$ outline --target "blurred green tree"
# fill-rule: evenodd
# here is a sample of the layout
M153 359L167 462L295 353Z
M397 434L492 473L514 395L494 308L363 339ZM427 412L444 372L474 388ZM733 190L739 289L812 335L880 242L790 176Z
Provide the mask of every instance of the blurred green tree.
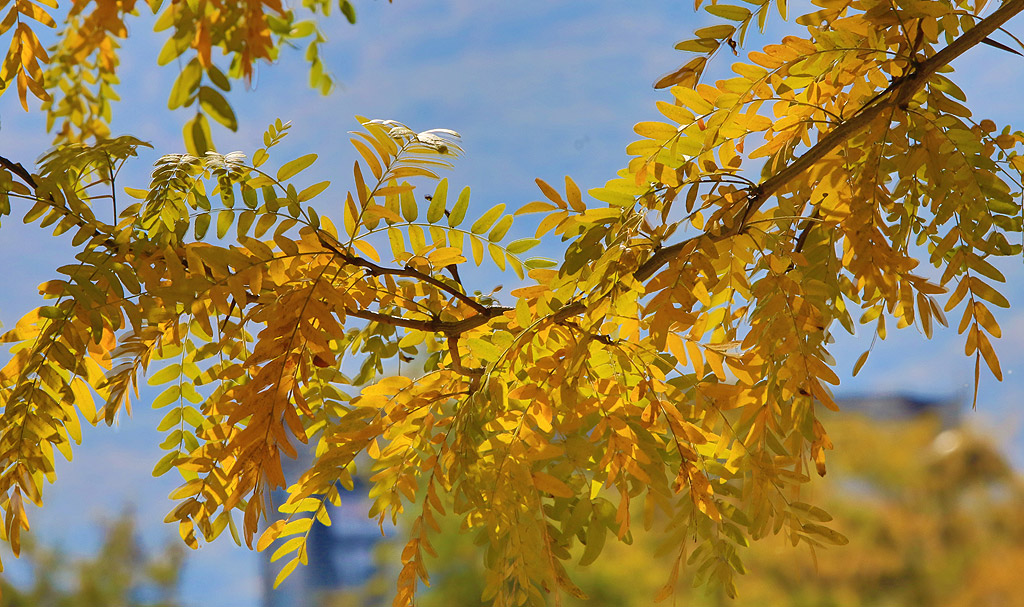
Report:
M1 607L176 607L181 604L177 598L183 562L183 547L176 543L169 543L156 553L147 552L139 542L134 517L124 516L103 525L102 544L94 555L73 558L61 546L45 545L27 536L18 564L28 569L28 584L15 584L7 577L0 579L2 590Z

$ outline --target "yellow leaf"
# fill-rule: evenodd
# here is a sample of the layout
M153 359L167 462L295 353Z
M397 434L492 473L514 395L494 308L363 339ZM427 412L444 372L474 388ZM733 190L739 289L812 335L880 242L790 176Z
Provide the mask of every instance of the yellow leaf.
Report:
M501 271L504 271L506 267L505 256L504 251L497 245L489 243L488 246L488 252L494 262Z
M581 191L575 182L568 176L565 177L566 193L566 197L571 208L577 212L582 212L586 210L586 206L583 201Z
M974 304L974 316L981 325L988 333L997 338L1001 337L1001 329L991 313L983 303L977 300Z
M556 209L558 207L547 202L535 201L527 203L515 212L515 215L520 215L541 212L547 212Z
M380 163L376 156L362 141L355 139L350 139L350 142L367 164L375 178L379 180L383 175L383 171Z
M680 86L671 89L671 93L685 106L693 110L696 114L701 115L708 113L715 107L706 100L694 89Z
M282 182L290 179L313 164L316 160L318 156L316 154L310 153L288 162L281 166L277 173L277 181Z
M605 544L608 531L608 527L600 520L595 517L590 522L587 528L585 549L579 560L579 566L585 567L595 562L603 550Z
M87 383L81 377L75 377L70 383L75 401L75 406L82 412L85 417L87 422L94 426L97 422L95 403L94 397Z
M477 221L472 224L470 231L474 234L482 234L490 229L495 222L502 214L506 205L503 203L499 203L486 211Z
M677 127L666 123L656 122L640 122L634 126L634 131L641 136L660 141L665 141L679 135Z
M204 483L203 479L194 479L183 484L174 490L169 494L169 498L173 500L177 500L197 494L203 487Z
M746 21L751 15L751 11L744 7L725 4L714 4L712 5L707 5L703 8L710 14L730 20L735 21Z
M802 526L803 531L816 536L824 540L829 543L840 546L848 544L849 540L842 534L828 527L814 523L803 523Z
M396 228L391 227L387 231L389 240L393 254L395 259L401 261L406 257L406 252L402 233Z
M559 208L564 209L568 208L566 202L562 199L561 195L542 179L536 178L535 181L547 198L558 206Z
M364 240L360 239L353 240L353 245L362 253L375 262L380 262L380 258L379 255L374 247Z
M365 207L363 216L367 221L375 219L381 218L390 223L398 223L402 222L401 216L384 206L378 205L370 201Z
M257 551L261 551L261 552L271 545L281 534L281 532L287 522L283 519L274 521L263 533L257 544Z
M570 487L560 480L546 473L539 471L534 471L532 474L534 485L538 491L544 492L550 494L555 497L570 498L576 494Z
M481 265L483 258L483 243L480 238L470 235L470 243L474 261L477 266Z
M988 338L985 334L980 331L976 332L977 338L977 346L991 372L995 378L1001 381L1003 378L998 358Z
M279 573L276 578L273 586L275 589L292 573L299 563L299 558L295 558L286 564Z

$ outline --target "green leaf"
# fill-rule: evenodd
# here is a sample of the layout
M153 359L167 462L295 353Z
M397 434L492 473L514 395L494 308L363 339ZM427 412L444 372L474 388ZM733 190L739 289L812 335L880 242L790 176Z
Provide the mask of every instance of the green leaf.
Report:
M242 196L245 206L251 209L256 209L259 205L258 197L255 189L243 184L241 191Z
M203 402L203 398L191 383L183 383L181 393L187 400L193 403L198 403Z
M194 428L198 427L204 423L205 419L202 414L202 413L193 407L181 407L182 415L182 420L184 421Z
M314 198L320 194L330 186L331 181L323 181L312 185L300 191L297 198L299 202L306 202Z
M246 210L240 213L236 228L236 232L239 237L243 237L247 234L255 219L256 213L250 210Z
M1015 203L1011 200L995 199L991 199L987 201L989 209L994 212L1011 216L1019 214L1021 212L1021 208L1020 204Z
M516 321L522 329L531 326L533 320L529 303L527 302L526 298L519 298L515 307L515 315Z
M214 85L226 92L231 90L231 86L230 81L216 65L211 64L207 68L207 74Z
M151 406L155 409L160 409L178 400L180 396L181 392L180 388L178 384L173 384L161 392L153 401Z
M404 240L401 232L396 228L387 228L388 236L393 253L396 259L403 257L405 250Z
M471 227L471 232L475 234L482 234L491 228L494 223L501 215L505 208L505 203L501 203L486 211Z
M743 21L749 18L751 14L750 10L744 7L725 4L716 4L712 5L705 5L704 8L710 14L726 19L734 21Z
M236 117L234 112L230 105L222 94L215 89L202 85L199 89L198 99L201 107L215 120L219 123L232 131L236 131L238 126Z
M444 216L446 208L446 200L448 183L446 178L439 181L436 187L427 211L427 221L432 224L438 223Z
M53 208L44 201L39 201L32 206L23 218L23 222L27 224L33 223L35 221L52 209Z
M470 245L474 261L477 266L480 266L483 260L483 242L475 236L470 235Z
M254 236L258 238L263 236L277 221L277 217L271 214L262 214L257 221L255 230L254 231Z
M736 29L736 26L721 24L698 29L693 32L699 38L707 38L724 39L732 36Z
M172 363L161 369L148 378L147 383L150 385L159 385L167 382L180 376L181 370L181 366L176 363Z
M513 222L513 215L506 215L500 219L488 235L488 240L495 242L500 241L507 233Z
M512 268L514 272L520 279L524 279L525 277L524 269L522 263L515 257L509 254L506 258L508 265Z
M482 338L471 337L464 341L471 354L481 360L492 362L498 360L502 354L502 350L490 341Z
M164 455L159 461L154 468L152 474L155 478L161 476L173 468L180 457L180 452L174 451Z
M355 9L352 3L348 0L340 0L340 9L343 14L351 25L356 23L356 14Z
M580 558L579 566L587 566L594 563L603 550L608 529L606 525L595 517L590 522L587 528L587 538L584 551Z
M508 244L506 248L509 253L518 254L526 251L540 244L540 240L535 238L525 238L516 240Z
M293 177L310 166L316 161L318 156L312 153L300 157L285 164L280 168L277 174L277 180L282 182Z
M168 109L175 109L187 104L194 96L196 91L199 87L202 75L202 69L197 58L188 63L175 80L168 99Z
M455 247L461 251L463 250L464 240L465 235L463 232L456 230L448 230L448 238L449 246Z
M126 194L133 198L140 200L145 200L148 194L148 191L144 189L125 187L123 189Z
M506 266L504 252L499 246L489 243L488 246L488 252L493 260L500 270L504 271Z
M304 20L293 24L291 31L289 33L289 37L294 38L304 38L309 36L315 32L316 26L314 22L310 20Z
M411 251L415 254L422 254L423 251L427 246L423 229L417 225L409 226L408 233Z
M218 213L217 228L217 238L224 238L234 221L234 211L228 210L223 210Z
M160 448L165 450L179 447L183 437L183 433L181 429L176 429L168 434L164 441L159 444Z
M470 193L470 189L467 185L462 191L448 217L448 223L450 227L455 227L461 224L465 216L468 209Z
M295 558L287 563L281 570L275 579L273 587L276 589L294 570L297 566L299 562L299 558Z
M210 129L208 122L202 113L197 113L194 118L186 123L183 129L183 135L186 151L191 155L202 158L209 151L214 151Z
M412 190L403 190L400 195L400 206L402 215L407 222L414 222L418 216L418 207Z
M180 56L189 46L189 39L186 37L171 37L166 41L159 54L157 60L158 65L166 65Z
M318 214L312 206L306 207L306 212L309 219L309 223L311 227L315 229L319 229L320 225L320 220Z
M157 428L158 431L163 432L168 430L180 424L182 417L182 411L180 407L175 407L170 409L160 422Z
M275 212L280 208L280 205L277 193L273 186L267 185L261 188L265 205L266 205L268 211Z
M536 257L525 260L524 265L529 269L540 269L553 267L557 265L555 261L545 258Z

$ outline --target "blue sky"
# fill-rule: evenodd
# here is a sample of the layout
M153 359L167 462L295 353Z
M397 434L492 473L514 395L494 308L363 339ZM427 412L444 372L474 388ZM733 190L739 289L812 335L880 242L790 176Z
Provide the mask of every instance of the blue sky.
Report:
M416 130L443 127L461 132L466 155L448 177L453 187L472 186L475 211L502 202L513 208L540 196L533 181L536 176L557 185L568 173L584 188L600 186L626 163L625 146L634 139L632 124L658 117L653 101L668 97L650 84L686 58L671 47L708 19L692 13L692 3L662 0L549 2L534 0L502 3L477 0L399 0L391 5L378 0L357 2L359 24L350 27L339 15L327 22L326 62L341 86L327 98L309 90L300 51L285 53L278 65L261 67L252 91L237 90L230 95L241 125L239 133L214 132L220 150L251 152L261 145L262 130L276 118L293 121L292 133L273 158L280 162L311 151L321 156L308 181L333 180L320 209L328 214L347 188L355 155L346 141L356 115L401 120ZM133 503L151 544L176 531L158 523L171 505L165 496L176 484L172 474L156 480L149 473L160 455L155 427L160 415L141 402L133 419L122 419L119 427L90 430L72 462L58 467L58 484L47 489L47 508L31 517L39 534L81 548L96 542L89 521L116 515L125 503ZM952 330L939 331L929 343L914 328L891 332L856 379L849 376L854 361L871 339L836 335L840 395L900 391L924 396L970 395L974 362L963 357L962 339ZM156 145L126 171L121 185L144 187L152 162L161 154L183 151L179 132L189 113L164 110L175 66L156 67L155 58L164 38L150 34L149 18L136 22L123 54L122 102L115 110L114 133L132 133ZM1018 465L1024 464L1019 403L1024 397L1024 276L1020 258L1001 264L1010 281L1004 292L1018 308L999 315L1005 337L997 343L1007 381L984 378L977 412L967 418L1006 442ZM8 327L36 301L36 289L70 253L36 228L22 226L17 214L4 219L0 253L8 261L0 302L0 320ZM189 556L184 598L189 604L249 607L259 603L257 559L225 538ZM1024 58L982 46L956 62L957 77L978 117L1011 124L1020 101L1007 94L1024 73ZM0 154L28 163L49 145L39 113L24 115L11 93L0 98ZM533 230L522 222L522 236Z

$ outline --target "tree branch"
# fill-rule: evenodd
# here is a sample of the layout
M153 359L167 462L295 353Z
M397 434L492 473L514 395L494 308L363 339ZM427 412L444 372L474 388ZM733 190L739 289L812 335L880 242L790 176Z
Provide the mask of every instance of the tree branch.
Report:
M37 183L28 171L24 167L21 163L16 163L0 155L0 165L17 175L28 185L34 190L38 188Z
M885 110L904 109L913 97L936 72L979 43L1010 19L1024 10L1024 0L1008 0L991 14L940 51L921 63L912 71L894 80L884 92L863 107L852 117L831 130L801 156L751 190L741 221L717 233L707 232L678 243L659 249L633 273L635 279L645 281L693 242L705 237L718 241L743 233L747 227L747 220L780 190L852 136L865 129Z
M459 339L457 335L450 335L447 339L450 353L452 357L452 369L461 374L472 377L479 377L484 374L485 370L481 368L476 368L468 369L463 366L458 343Z
M447 293L473 309L479 314L485 313L488 307L470 297L458 289L428 274L410 267L402 268L387 268L355 255L344 252L324 239L322 235L318 234L318 238L322 245L349 264L365 268L372 276L389 275L412 278L430 284Z
M457 336L468 331L485 324L490 320L514 309L501 306L485 307L483 312L459 321L421 320L389 315L365 310L358 310L346 309L345 314L350 316L393 326L408 328L433 333L440 333L448 337Z
M573 321L563 320L558 323L560 324L569 327L589 338L593 340L609 346L617 345L619 342L607 335L600 333L594 333L584 328L579 324Z
M49 204L53 209L59 212L65 217L74 217L74 225L80 228L91 229L95 234L107 236L101 242L106 248L112 251L118 248L109 230L104 230L75 214L69 209L58 204L51 194L45 198L39 197L39 184L25 167L20 163L14 162L0 155L0 166L10 171L19 177L28 186L32 189L35 200ZM111 177L111 186L113 189L113 177Z

